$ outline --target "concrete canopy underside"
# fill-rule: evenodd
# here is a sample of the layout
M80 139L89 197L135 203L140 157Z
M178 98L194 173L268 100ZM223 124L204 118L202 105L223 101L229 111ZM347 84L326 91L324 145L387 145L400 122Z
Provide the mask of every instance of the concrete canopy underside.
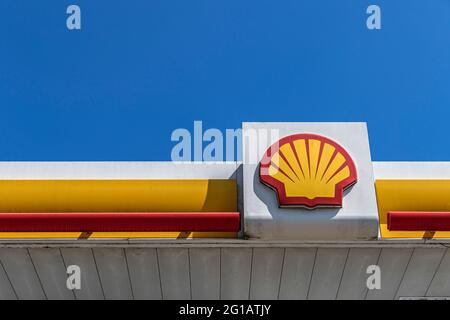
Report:
M244 240L194 240L190 241L116 240L106 241L97 240L59 241L13 240L0 242L0 299L319 299L397 299L401 297L437 297L450 296L450 242L430 240L411 241L321 242L275 242ZM69 291L66 286L66 269L68 265L78 265L81 270L81 290ZM375 264L381 267L381 290L367 290L366 279L371 275L366 273L367 267Z

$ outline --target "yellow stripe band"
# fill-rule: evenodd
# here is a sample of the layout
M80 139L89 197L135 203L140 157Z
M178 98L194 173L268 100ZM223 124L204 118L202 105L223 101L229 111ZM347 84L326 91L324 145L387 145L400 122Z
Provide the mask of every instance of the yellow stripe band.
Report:
M382 238L450 238L450 231L438 231L434 232L422 231L391 231L387 229L387 215L389 211L450 211L450 180L377 180L375 184L376 188L377 200L380 224L380 230Z
M0 232L0 239L42 239L46 238L53 239L66 239L70 238L77 239L88 239L111 238L155 238L178 239L212 238L237 238L237 232L97 232L90 234L75 232Z
M235 180L0 180L0 212L109 212L114 211L123 212L237 212L237 188Z

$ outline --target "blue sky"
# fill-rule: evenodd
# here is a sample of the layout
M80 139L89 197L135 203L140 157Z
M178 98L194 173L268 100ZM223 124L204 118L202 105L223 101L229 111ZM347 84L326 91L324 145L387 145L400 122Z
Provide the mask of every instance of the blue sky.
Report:
M244 121L368 121L373 160L450 160L449 126L450 108L450 0L392 0L388 1L322 0L143 0L111 1L89 0L55 1L49 0L33 1L1 0L0 8L0 160L169 160L171 150L175 143L170 141L171 132L178 127L192 129L194 120L202 120L204 128L239 128ZM82 13L82 31L69 31L66 27L66 7L71 4L80 5ZM382 30L371 31L366 28L366 7L371 4L380 5L382 12Z

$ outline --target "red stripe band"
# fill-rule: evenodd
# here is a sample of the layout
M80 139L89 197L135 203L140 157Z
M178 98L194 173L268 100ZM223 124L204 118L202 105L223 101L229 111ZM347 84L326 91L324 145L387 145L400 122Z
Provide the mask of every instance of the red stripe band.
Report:
M388 213L388 230L399 231L450 231L450 212L406 212L392 211Z
M240 216L239 212L168 212L161 213L151 212L109 212L107 213L99 212L93 213L0 213L0 232L153 232L151 231L168 232L173 231L210 232L214 231L221 232L237 232L240 228Z

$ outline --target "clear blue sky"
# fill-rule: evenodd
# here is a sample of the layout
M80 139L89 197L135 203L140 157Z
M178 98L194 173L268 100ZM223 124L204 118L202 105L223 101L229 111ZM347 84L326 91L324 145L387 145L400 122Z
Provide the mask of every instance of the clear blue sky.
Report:
M450 160L450 0L391 0L387 1L343 0L135 0L119 1L81 0L62 1L46 0L35 1L1 0L0 8L0 160L169 160L174 143L170 141L171 131L178 127L192 128L194 120L202 120L206 128L239 128L242 121L368 121L373 160ZM366 7L377 3L382 9L382 30L370 32L366 27ZM66 9L69 4L78 4L82 11L82 31L69 31L66 27Z

